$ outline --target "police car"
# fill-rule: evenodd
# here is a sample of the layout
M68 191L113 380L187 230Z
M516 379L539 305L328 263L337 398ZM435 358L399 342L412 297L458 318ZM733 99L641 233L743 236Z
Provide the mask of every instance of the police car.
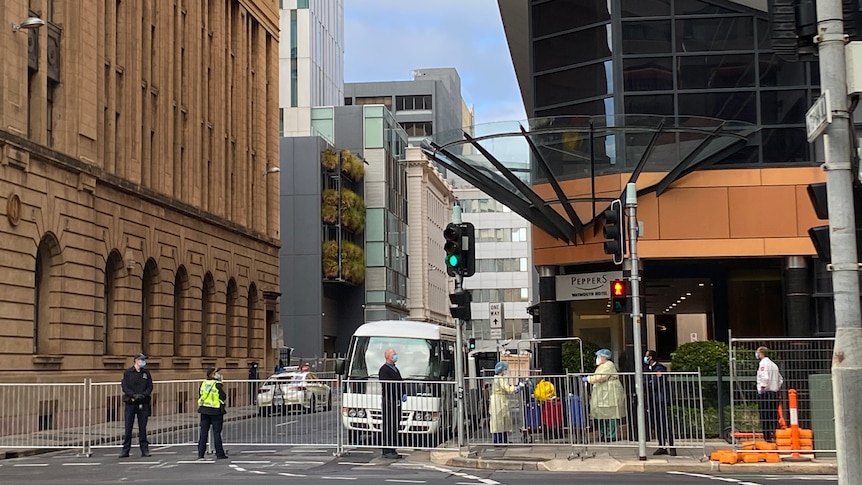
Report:
M301 370L297 367L288 367L282 372L273 375L263 382L259 388L257 397L258 411L259 416L269 415L275 412L284 412L294 409L310 413L332 409L332 395L331 388L326 382L322 381L313 373Z

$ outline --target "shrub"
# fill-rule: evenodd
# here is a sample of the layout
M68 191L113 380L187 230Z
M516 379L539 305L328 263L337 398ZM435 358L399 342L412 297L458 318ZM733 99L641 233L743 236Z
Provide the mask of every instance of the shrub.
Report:
M338 245L336 241L324 241L323 243L322 260L324 278L337 278L339 273L338 262Z
M348 241L342 241L342 275L345 280L355 284L363 284L365 276L365 261L363 249L359 246Z
M366 220L365 218L366 212L364 201L360 196L351 190L347 189L342 189L341 194L341 202L342 224L355 233L359 233L364 232Z
M325 170L334 170L337 165L337 158L335 150L331 148L327 148L321 152L321 164Z
M342 172L346 174L355 181L361 180L364 176L365 171L364 162L358 155L354 154L346 149L341 150L341 166Z
M700 420L700 409L680 406L671 406L669 419L673 422L675 436L692 439L699 438ZM739 431L756 431L760 429L757 405L736 405L734 411L735 425L732 427ZM718 409L705 407L703 416L705 435L706 439L723 437L723 430L719 429ZM730 406L724 406L724 422L726 427L731 426L730 413Z
M336 224L338 221L338 192L333 189L327 189L322 192L321 198L322 196L321 213L322 221L327 224Z
M563 343L562 350L562 357L563 367L567 372L580 373L580 349L577 341L569 341ZM582 341L584 353L584 372L589 373L594 372L596 367L594 353L599 350L600 346L591 342L586 341Z
M702 341L686 343L678 347L676 351L671 354L671 365L673 371L682 372L696 372L699 368L702 375L708 375L712 376L716 375L716 364L721 363L724 375L729 375L729 349L726 343L718 341L711 340L707 341Z

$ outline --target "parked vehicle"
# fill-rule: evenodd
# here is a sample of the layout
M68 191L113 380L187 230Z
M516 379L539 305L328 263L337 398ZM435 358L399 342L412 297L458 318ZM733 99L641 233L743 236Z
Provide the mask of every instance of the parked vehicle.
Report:
M405 382L406 400L403 404L399 435L404 443L431 444L451 435L454 415L454 385L445 382L454 382L454 359L455 329L423 322L404 321L378 321L364 324L357 329L352 337L346 364L346 382L342 397L342 420L349 433L348 441L352 443L380 441L382 421L381 390L377 372L383 362L384 351L389 348L395 348L399 355L398 367Z
M313 373L301 371L296 367L289 367L283 372L273 375L263 382L259 388L257 398L258 414L262 416L277 412L285 412L291 409L300 409L306 412L312 413L322 409L327 411L332 409L332 393L331 388L326 382L322 381Z

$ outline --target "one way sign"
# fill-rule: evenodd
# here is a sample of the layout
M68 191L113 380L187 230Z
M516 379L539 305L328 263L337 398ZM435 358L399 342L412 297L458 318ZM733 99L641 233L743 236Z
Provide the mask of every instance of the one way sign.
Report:
M502 328L503 324L503 303L489 303L489 312L490 328Z

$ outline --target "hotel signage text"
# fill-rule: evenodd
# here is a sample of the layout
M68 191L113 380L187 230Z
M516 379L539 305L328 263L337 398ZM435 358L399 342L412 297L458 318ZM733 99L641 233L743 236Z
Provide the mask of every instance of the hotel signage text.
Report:
M609 288L610 282L616 279L623 279L623 275L622 271L614 271L610 272L603 272L558 276L556 278L556 301L607 299L610 298Z

